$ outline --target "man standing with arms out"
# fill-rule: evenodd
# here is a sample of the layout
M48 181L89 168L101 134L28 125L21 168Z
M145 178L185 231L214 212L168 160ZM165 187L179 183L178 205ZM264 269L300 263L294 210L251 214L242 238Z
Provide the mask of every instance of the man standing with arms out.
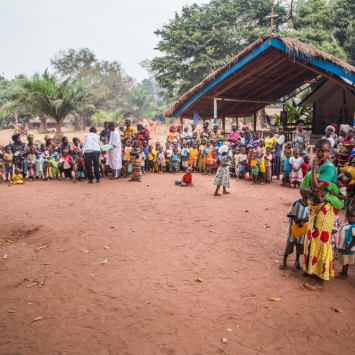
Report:
M109 143L109 144L113 146L113 148L109 149L107 154L106 165L109 165L110 167L113 171L112 177L110 178L111 180L120 178L120 171L122 167L121 146L121 141L119 132L117 128L115 128L114 124L115 123L111 122L108 124L108 128L111 132Z
M99 141L99 137L96 133L97 131L95 127L90 127L90 133L84 136L84 141L83 148L84 156L86 171L88 178L88 183L93 183L93 176L92 165L94 165L94 169L95 177L98 184L101 178L100 174L99 163L100 150Z

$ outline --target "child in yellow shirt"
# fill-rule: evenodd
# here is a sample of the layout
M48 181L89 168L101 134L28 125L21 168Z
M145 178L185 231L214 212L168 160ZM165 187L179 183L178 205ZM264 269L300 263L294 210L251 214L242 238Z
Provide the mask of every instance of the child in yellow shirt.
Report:
M199 153L199 151L197 147L197 143L195 141L192 145L192 148L189 148L187 152L188 153L187 158L188 166L193 168L193 172L195 172L197 168L197 164Z

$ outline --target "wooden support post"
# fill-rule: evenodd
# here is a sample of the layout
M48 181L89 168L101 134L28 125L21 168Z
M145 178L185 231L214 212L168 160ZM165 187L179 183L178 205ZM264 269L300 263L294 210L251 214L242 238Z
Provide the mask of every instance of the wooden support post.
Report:
M239 130L239 120L238 113L236 113L236 120L237 130Z
M257 122L257 118L255 106L254 104L254 131L256 131Z
M222 130L225 130L225 115L222 115Z
M183 118L184 117L180 116L180 124L183 128Z

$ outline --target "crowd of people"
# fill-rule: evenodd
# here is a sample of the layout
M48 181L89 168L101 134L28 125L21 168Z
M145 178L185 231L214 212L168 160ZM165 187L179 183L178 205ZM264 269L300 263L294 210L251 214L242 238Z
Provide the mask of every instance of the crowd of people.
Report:
M152 173L162 174L184 172L183 178L175 180L175 184L185 187L193 186L193 174L214 175L215 196L220 196L220 187L227 194L231 179L249 181L254 185L268 185L274 180L279 180L282 187L300 189L301 198L293 202L288 213L289 226L283 260L279 269L286 269L288 256L296 250L295 266L302 269L309 280L301 288L311 290L324 290L324 281L334 275L334 259L338 258L344 267L339 278L346 279L349 264L354 263L355 245L355 142L355 128L347 125L341 125L337 136L338 127L334 124L326 128L324 137L316 142L313 162L307 153L310 137L301 119L291 141L286 141L283 127L271 128L265 138L259 137L259 132L253 132L245 125L239 132L236 124L232 125L228 135L215 124L210 130L208 122L204 122L201 130L193 123L189 126L170 125L166 141L152 143L149 131L140 124L134 130L129 119L117 129L113 123L105 122L103 130L98 134L95 127L91 127L83 142L74 137L71 143L65 135L59 145L54 144L51 137L46 135L43 144L37 145L31 132L27 136L27 143L22 142L19 133L12 137L13 143L0 147L1 179L15 185L34 180L64 179L74 181L100 182L102 178L111 174L110 179L129 178L129 181L141 181L143 174ZM347 223L341 228L337 242L336 234L340 227L338 212L345 207Z

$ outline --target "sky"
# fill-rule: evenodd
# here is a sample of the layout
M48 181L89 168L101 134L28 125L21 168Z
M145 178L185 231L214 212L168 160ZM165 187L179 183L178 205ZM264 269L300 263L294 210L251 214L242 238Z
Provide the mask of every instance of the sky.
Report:
M161 54L154 49L160 39L153 33L173 18L176 12L180 13L183 6L195 3L200 4L208 2L208 0L13 0L9 1L0 0L0 11L1 15L0 28L1 37L0 54L0 75L11 80L15 75L24 74L29 76L37 72L43 72L46 68L50 68L50 58L60 50L77 49L86 47L93 51L99 60L120 61L127 74L140 81L147 76L146 72L138 63L145 59L151 59Z

